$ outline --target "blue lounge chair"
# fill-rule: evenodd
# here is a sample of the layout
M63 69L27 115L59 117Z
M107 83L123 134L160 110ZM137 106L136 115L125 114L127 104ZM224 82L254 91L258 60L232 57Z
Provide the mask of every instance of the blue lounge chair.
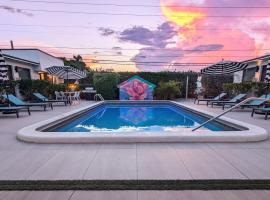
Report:
M22 110L27 110L28 114L31 115L29 107L24 107L8 106L0 104L0 112L2 112L4 114L13 114L15 113L18 119L19 117L19 112Z
M251 100L250 101L246 103L241 105L240 107L244 109L245 108L258 108L264 105L265 103L270 101L270 96L269 94L267 95L263 95L259 97L261 99L257 99ZM224 110L225 106L227 106L231 107L237 104L238 103L230 103L228 104L223 104L223 108Z
M50 106L52 110L53 108L53 107L51 103L31 103L25 102L11 94L5 95L7 94L1 96L12 104L12 105L22 107L20 106L29 107L36 107L38 106L43 107L44 111L46 111L46 107L49 106Z
M33 97L34 95L39 101L47 103L52 103L50 104L55 103L64 103L65 105L66 106L68 102L68 100L50 100L46 97L40 93L33 93Z
M214 98L211 99L195 99L194 104L196 101L197 100L197 104L199 104L201 102L206 102L208 106L209 102L215 101L219 101L223 99L227 94L228 93L222 93L220 94Z
M263 108L253 108L251 115L252 118L254 114L265 115L265 120L267 120L268 116L269 114L270 116L270 107L267 107Z
M211 102L212 108L214 105L219 106L224 106L226 104L234 104L239 102L244 99L247 95L248 94L238 94L238 95L231 99L232 100L224 101L215 101Z

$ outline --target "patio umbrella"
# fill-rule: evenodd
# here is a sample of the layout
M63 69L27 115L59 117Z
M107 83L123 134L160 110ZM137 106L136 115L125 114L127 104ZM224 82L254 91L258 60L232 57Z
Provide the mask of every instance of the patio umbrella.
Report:
M269 59L266 70L266 74L265 79L264 81L268 83L270 82L270 59Z
M248 64L239 62L231 61L223 61L222 59L222 61L215 64L209 66L201 70L201 74L212 75L228 75L233 73L236 72L243 70L248 66Z
M4 81L8 80L8 73L7 75L8 69L8 65L6 64L1 50L0 51L0 82L4 82Z
M248 64L240 62L232 61L226 61L222 60L222 61L215 64L209 66L201 70L201 74L210 75L221 75L221 76L233 74L234 73L245 69L248 65ZM220 94L220 91L219 92Z
M264 81L265 82L267 83L267 93L269 93L270 83L270 60L269 58L266 70L266 75Z
M84 71L68 66L53 66L45 69L50 74L54 75L62 79L67 79L65 80L73 79L77 79L75 80L81 79L86 77L87 75Z
M8 75L8 69L9 65L6 64L1 50L0 51L0 84L5 88L4 91L6 93L8 101L9 99L9 98L7 90L10 87L4 82L8 80L9 80Z

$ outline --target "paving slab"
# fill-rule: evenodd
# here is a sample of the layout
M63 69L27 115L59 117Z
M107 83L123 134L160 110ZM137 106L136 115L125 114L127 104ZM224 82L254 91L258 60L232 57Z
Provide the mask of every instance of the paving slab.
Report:
M112 180L116 179L120 180L127 179L133 179L133 180L137 179L137 175L136 154L136 149L132 148L127 148L129 149L123 148L101 148L97 153L97 154L94 159L91 163L84 176L84 179L103 179Z
M179 157L183 160L184 164L190 173L193 179L246 179L246 177L241 174L238 170L212 150L210 149L202 148L204 149L189 149L175 148L176 151Z
M221 156L225 159L241 172L243 174L250 179L270 179L270 160L259 154L253 149L216 149L215 151Z
M154 145L155 147L150 148L149 146L142 144L137 146L137 159L138 175L138 179L190 179L192 178L189 173L181 159L177 155L173 148L172 148L167 145L161 146L163 145Z
M42 166L33 173L29 178L29 179L34 180L57 180L82 179L90 163L94 157L96 153L97 149L92 149L94 150L74 150L60 151L58 152L49 160Z

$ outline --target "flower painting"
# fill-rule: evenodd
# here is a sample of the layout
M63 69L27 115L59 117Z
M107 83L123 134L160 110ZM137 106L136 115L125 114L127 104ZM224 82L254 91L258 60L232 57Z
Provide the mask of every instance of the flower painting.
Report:
M122 83L118 85L120 93L119 98L120 96L120 100L152 100L153 98L153 90L156 86L153 84L145 80L138 76L133 76L133 77Z

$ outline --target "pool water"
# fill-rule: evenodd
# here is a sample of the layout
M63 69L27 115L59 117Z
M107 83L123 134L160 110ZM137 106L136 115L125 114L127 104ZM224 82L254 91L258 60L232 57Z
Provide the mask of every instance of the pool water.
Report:
M161 104L147 103L122 103L113 104L108 102L97 107L66 123L65 123L50 131L59 132L85 132L92 133L103 132L115 133L119 132L123 133L134 132L161 132L165 131L167 132L193 128L207 120L205 117L173 104L165 103ZM208 129L212 131L230 131L235 129L217 122L212 122L203 127L204 129Z

